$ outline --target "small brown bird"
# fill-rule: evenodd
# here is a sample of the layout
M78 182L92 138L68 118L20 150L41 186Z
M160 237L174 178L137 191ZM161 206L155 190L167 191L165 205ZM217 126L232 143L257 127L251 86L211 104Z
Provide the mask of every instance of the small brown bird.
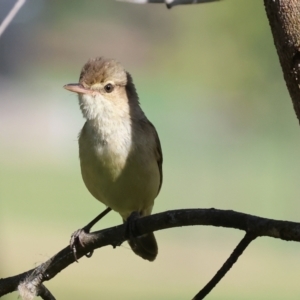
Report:
M134 213L142 217L151 214L155 199L159 193L162 183L162 154L160 142L155 128L145 115L140 106L138 96L130 74L115 60L98 57L87 62L82 69L78 83L65 85L64 88L78 94L80 108L86 121L79 135L79 153L82 177L87 188L96 199L120 214L124 222ZM129 243L133 251L138 255L147 260L152 261L157 257L158 248L154 234L150 233L136 238L130 238Z

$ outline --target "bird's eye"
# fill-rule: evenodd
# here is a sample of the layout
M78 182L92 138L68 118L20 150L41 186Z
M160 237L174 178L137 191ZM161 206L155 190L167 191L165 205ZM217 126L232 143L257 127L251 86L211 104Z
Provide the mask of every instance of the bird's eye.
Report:
M112 84L108 83L108 84L104 86L104 89L107 93L111 93L113 91L114 87Z

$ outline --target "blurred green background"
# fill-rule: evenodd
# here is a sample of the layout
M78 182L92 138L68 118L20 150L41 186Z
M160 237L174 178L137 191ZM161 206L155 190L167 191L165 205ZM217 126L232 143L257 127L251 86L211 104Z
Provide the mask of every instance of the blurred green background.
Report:
M101 55L118 59L133 76L144 111L157 128L164 152L164 183L153 212L182 208L208 208L231 209L261 216L285 220L299 221L299 161L300 138L299 126L282 75L262 1L228 0L210 4L176 7L168 11L164 5L136 5L110 1L28 0L0 40L0 204L1 239L0 258L0 277L11 276L32 268L49 258L68 244L71 233L88 222L105 207L87 192L81 178L78 157L77 135L84 122L79 109L76 96L62 89L63 84L77 81L81 67L89 58ZM91 259L82 258L79 264L73 264L46 284L58 299L191 299L211 278L229 255L244 234L235 230L205 227L189 227L156 232L160 253L154 263L149 263L134 255L126 244L116 249L108 247L96 251ZM230 272L207 299L300 299L299 277L300 261L299 244L261 237L253 243ZM113 226L122 222L117 213L112 213L97 225L97 229ZM4 18L13 4L11 0L0 0L0 18ZM6 300L17 299L17 293L2 297Z

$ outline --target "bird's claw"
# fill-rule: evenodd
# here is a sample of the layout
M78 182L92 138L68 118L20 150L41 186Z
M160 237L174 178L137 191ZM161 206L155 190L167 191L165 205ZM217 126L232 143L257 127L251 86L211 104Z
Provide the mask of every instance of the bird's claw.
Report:
M108 213L112 210L108 207L95 218L85 226L81 229L76 230L71 236L70 243L70 247L74 255L75 261L78 262L77 255L77 251L76 246L78 246L78 244L83 248L85 248L85 244L84 240L88 241L88 234L89 234L92 227ZM93 253L93 251L88 252L90 253L85 254L86 257L91 257Z
M70 247L72 251L76 262L78 262L77 251L77 246L80 245L83 249L85 246L83 242L84 238L85 237L90 233L84 228L83 228L75 231L71 236L70 243ZM94 251L92 251L84 255L89 258L92 256L93 252Z

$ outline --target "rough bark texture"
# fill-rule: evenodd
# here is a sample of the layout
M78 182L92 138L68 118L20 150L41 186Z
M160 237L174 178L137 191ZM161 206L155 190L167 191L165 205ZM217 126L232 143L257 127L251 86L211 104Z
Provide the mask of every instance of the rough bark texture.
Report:
M290 94L298 120L300 122L300 0L264 0L265 8L269 21L275 44L284 76L288 90Z

